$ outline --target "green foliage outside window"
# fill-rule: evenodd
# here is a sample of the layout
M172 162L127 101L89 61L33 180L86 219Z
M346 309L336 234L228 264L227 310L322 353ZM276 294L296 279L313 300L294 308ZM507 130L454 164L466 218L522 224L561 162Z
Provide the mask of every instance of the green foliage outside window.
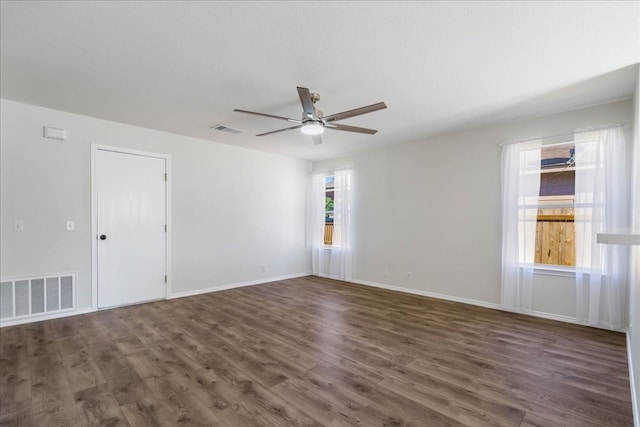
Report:
M334 201L332 198L326 197L325 198L325 211L328 212L332 212L334 209Z

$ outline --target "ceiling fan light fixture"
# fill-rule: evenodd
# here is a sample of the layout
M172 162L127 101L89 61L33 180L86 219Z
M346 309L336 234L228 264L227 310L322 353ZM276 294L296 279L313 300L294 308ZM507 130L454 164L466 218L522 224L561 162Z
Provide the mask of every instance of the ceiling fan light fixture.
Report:
M311 123L304 124L301 128L301 132L304 134L309 135L319 135L323 133L324 131L324 126L318 123L313 122Z
M307 123L303 125L300 129L305 135L319 135L323 133L324 131L324 125L323 127L320 123L316 123L315 122L311 123Z

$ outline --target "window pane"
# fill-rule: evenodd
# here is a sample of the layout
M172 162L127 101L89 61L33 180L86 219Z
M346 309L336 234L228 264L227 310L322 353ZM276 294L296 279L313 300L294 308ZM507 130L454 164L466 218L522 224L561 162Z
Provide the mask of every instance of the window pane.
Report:
M334 194L335 196L334 187L334 176L327 176L325 179L325 216L324 235L324 239L323 243L327 245L333 245L333 239L334 203Z
M575 170L572 169L559 172L541 173L540 190L539 196L543 197L548 196L575 195Z
M575 233L574 212L574 208L540 208L538 211L538 218L536 230L536 254L535 263L565 266L575 266Z
M575 173L574 145L571 143L562 145L542 148L541 155L541 173L537 223L536 228L536 244L535 263L542 264L565 266L575 266L575 218L574 213Z

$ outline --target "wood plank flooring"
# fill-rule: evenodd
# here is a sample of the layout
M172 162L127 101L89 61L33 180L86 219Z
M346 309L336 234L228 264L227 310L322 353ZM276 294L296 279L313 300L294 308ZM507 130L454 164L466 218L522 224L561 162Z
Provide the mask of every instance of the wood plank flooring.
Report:
M307 277L201 295L109 310L89 314L0 329L0 425L21 426L67 425L148 426L371 426L633 426L625 338L622 334L313 277Z

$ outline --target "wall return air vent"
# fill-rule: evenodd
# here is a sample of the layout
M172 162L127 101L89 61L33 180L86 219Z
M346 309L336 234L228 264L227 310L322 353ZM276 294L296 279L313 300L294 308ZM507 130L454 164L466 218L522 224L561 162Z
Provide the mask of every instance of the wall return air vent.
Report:
M75 273L59 274L54 275L3 280L0 281L0 322L33 317L65 311L75 310L75 282L76 284Z

